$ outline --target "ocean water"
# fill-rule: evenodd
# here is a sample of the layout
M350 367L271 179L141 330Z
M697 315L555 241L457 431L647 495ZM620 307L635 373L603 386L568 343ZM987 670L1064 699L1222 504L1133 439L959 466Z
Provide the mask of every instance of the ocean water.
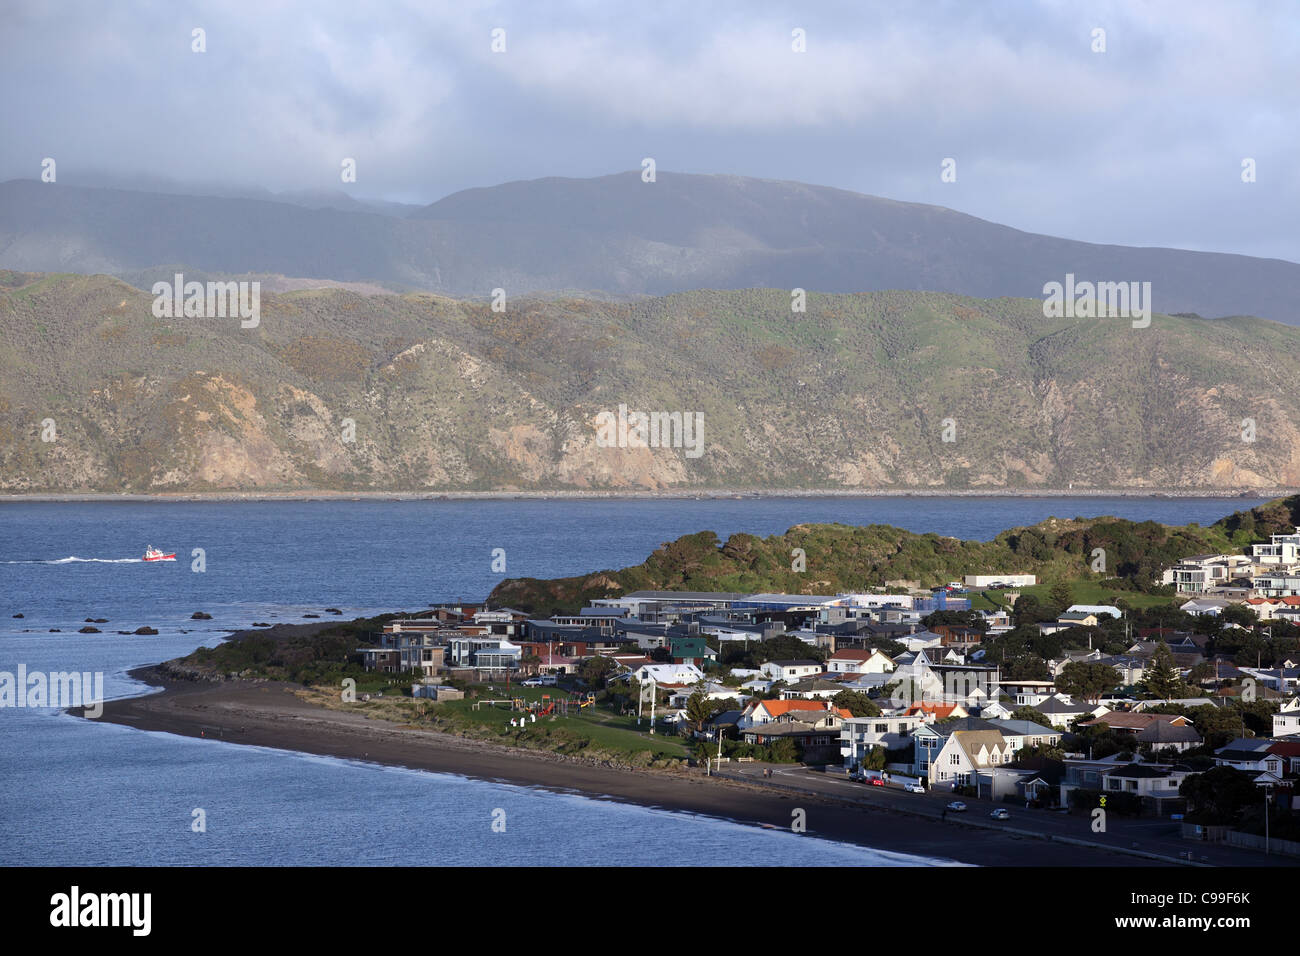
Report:
M988 539L1002 529L1047 518L1108 514L1173 523L1207 522L1259 502L1236 499L851 499L642 500L638 501L235 502L0 503L0 671L102 671L107 699L147 692L126 670L188 653L254 621L300 621L331 606L353 615L422 607L439 600L480 600L503 575L492 571L492 549L505 548L508 576L568 575L638 563L661 542L698 530L771 534L801 522L890 523L912 530ZM166 735L72 718L52 709L0 708L0 864L479 864L500 865L665 864L882 865L942 862L879 852L720 820L496 783ZM178 553L175 563L145 564L138 559L149 544ZM86 617L108 619L98 634L77 634ZM206 812L206 833L191 832L194 809ZM506 832L491 831L494 810L505 810ZM120 635L143 624L158 629L158 636ZM211 622L190 620L196 609L213 614ZM195 549L201 549L205 569L195 570Z

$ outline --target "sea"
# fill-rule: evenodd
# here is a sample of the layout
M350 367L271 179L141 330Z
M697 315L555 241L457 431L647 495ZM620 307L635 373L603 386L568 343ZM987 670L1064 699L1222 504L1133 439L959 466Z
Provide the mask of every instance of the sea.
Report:
M1175 524L1208 523L1260 500L1150 497L964 497L463 500L93 501L0 503L0 672L102 672L106 700L150 692L127 671L186 654L256 622L303 622L336 607L344 618L425 607L440 601L480 601L502 578L569 576L639 563L660 544L697 531L769 535L801 523L890 524L913 531L987 540L1003 530L1047 519L1108 515ZM877 850L729 821L562 792L151 732L68 716L54 707L0 707L0 865L724 865L943 865L949 861ZM141 557L149 545L177 555L175 562L145 563ZM158 635L120 634L144 626Z

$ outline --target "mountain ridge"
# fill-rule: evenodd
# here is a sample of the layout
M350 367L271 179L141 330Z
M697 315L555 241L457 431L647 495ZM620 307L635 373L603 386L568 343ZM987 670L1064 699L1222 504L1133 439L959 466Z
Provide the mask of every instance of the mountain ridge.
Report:
M584 179L552 177L463 190L401 216L363 209L311 208L289 202L70 186L15 180L0 184L0 269L140 275L171 262L212 274L273 273L467 297L504 289L512 296L573 288L626 297L708 289L784 288L839 293L898 290L944 292L981 297L1041 297L1043 285L1071 274L1092 281L1151 281L1156 310L1219 316L1249 314L1300 325L1300 263L1231 254L1079 242L1016 229L939 206L906 202L792 181L660 172L652 184L633 172Z

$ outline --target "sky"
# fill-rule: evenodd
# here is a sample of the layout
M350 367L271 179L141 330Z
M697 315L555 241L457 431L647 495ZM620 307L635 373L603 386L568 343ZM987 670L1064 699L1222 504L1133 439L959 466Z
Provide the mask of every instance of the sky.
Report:
M937 204L1026 230L1088 241L1234 252L1300 261L1300 1L978 0L895 2L549 2L171 2L7 0L1 41L0 180L40 177L42 159L54 158L60 184L151 179L284 190L342 190L356 197L426 204L461 189L546 176L587 177L634 169L651 156L660 170L743 175L827 185L895 199ZM341 182L343 160L355 160L356 182ZM504 30L504 51L493 51L493 30ZM1255 182L1242 182L1246 160L1253 161Z

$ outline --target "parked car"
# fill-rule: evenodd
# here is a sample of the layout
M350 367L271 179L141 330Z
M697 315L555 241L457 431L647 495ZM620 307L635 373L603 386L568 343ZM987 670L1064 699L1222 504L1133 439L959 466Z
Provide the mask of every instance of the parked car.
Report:
M909 792L916 793L925 793L925 788L918 783L912 783L906 785L905 789Z
M546 686L542 678L534 677L525 680L522 682L522 686L529 687L537 687Z
M874 777L869 780L870 785L874 786L883 787L885 782L880 778Z
M965 812L967 809L967 805L961 801L953 801L948 803L946 809L952 812Z
M1010 817L1009 811L1004 808L997 808L990 812L989 816L993 819L1000 820L1008 820Z

